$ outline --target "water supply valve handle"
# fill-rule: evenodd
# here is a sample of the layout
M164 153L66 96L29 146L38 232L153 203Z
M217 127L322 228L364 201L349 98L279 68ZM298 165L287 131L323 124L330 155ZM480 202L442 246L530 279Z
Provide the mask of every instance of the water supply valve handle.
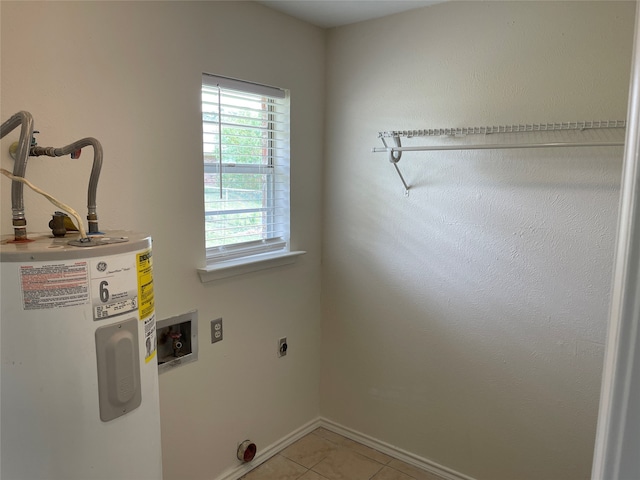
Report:
M174 356L176 356L177 357L181 350L183 346L183 344L180 339L182 337L182 333L178 332L172 332L168 335L172 338L173 342L172 347L174 351Z

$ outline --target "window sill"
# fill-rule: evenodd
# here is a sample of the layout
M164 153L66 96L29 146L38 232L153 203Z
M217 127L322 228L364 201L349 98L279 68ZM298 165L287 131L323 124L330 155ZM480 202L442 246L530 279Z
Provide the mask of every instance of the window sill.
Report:
M255 255L249 258L239 259L216 263L197 270L202 283L210 282L221 279L285 265L295 263L298 257L306 253L306 251L290 251Z

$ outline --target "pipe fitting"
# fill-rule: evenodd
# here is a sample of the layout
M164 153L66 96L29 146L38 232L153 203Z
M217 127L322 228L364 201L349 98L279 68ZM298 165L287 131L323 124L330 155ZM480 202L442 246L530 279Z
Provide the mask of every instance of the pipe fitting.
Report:
M65 225L65 215L60 212L57 212L52 215L52 218L49 223L49 227L52 231L54 237L64 237L67 232Z
M257 448L255 444L249 440L244 440L238 447L237 454L237 458L242 461L246 463L252 461L257 451Z

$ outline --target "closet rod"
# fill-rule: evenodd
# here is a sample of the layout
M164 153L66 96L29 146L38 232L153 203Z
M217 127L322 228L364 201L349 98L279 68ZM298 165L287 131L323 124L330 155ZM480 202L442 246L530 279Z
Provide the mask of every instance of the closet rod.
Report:
M373 153L387 152L391 153L395 152L414 151L436 151L459 150L496 149L510 149L533 148L566 147L603 147L624 146L624 141L618 141L614 142L563 142L541 143L505 144L482 144L460 145L415 146L407 147L375 147L371 149Z

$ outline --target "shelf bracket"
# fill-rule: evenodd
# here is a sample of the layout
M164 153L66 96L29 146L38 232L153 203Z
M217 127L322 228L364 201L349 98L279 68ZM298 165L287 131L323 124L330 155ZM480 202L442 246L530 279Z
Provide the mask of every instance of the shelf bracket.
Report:
M382 142L388 150L389 154L389 160L394 167L397 173L403 184L404 188L404 195L409 197L409 190L410 188L407 184L397 164L401 158L402 154L402 151L393 149L395 147L389 147L386 142L384 137L381 137ZM393 136L394 143L396 148L400 148L402 147L400 139L398 136Z

